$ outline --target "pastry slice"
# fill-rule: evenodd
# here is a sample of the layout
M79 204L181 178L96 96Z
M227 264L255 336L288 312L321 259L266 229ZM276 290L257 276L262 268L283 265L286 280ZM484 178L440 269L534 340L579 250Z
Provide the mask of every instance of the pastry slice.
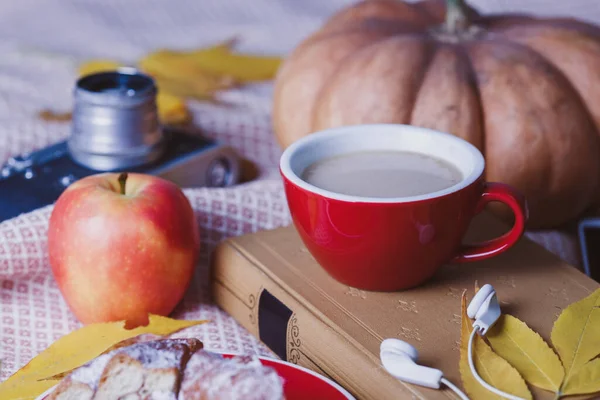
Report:
M181 371L192 353L202 348L202 343L196 339L167 339L144 341L146 338L128 341L133 344L125 347L117 346L112 350L97 357L88 363L74 370L62 380L54 391L48 396L46 400L59 400L126 399L176 399L181 379Z
M110 359L103 371L95 394L92 398L96 400L118 400L122 399L133 400L176 400L181 380L181 372L193 352L200 347L199 341L192 339L165 339L131 346L124 348Z
M158 335L152 334L142 334L126 339L119 342L106 349L102 354L108 353L120 348L129 346L138 343L145 342L162 339L162 337ZM54 379L56 380L65 378L71 371L60 373L48 378L49 379Z
M178 400L277 400L284 399L282 379L273 368L263 365L258 358L250 356L235 357L230 359L205 351L200 351L193 354L185 367Z
M45 400L91 400L93 396L98 383L99 377L107 363L111 357L111 353L101 355L84 365L76 369L63 378L58 385Z

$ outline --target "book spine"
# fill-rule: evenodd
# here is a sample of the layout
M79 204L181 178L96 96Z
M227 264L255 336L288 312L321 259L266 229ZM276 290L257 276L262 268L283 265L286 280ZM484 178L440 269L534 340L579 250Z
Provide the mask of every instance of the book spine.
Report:
M335 327L331 327L315 315L263 272L228 242L223 242L213 254L212 271L212 292L215 302L238 321L245 328L257 337L282 359L310 369L329 377L341 385L359 399L376 399L380 400L404 398L425 399L420 390L401 383L385 372L376 358L356 348L346 341Z

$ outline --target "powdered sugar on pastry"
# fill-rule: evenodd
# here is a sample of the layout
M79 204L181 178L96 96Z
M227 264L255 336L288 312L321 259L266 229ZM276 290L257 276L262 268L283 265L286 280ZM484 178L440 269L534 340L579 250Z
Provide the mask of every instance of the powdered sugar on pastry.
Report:
M201 348L203 343L196 339L168 339L145 341L146 337L133 341L135 343L125 347L115 346L115 349L99 356L90 362L76 369L61 381L57 387L49 396L47 400L83 400L109 398L116 391L129 390L125 387L120 388L122 381L130 386L136 378L141 379L140 388L149 392L151 396L146 398L156 398L175 399L179 388L181 372L191 353Z
M116 345L113 349L67 375L46 400L216 400L283 400L283 381L274 369L263 365L258 358L251 356L224 358L220 355L202 350L202 343L195 339L165 339L146 341L131 340L134 344L122 346Z
M179 394L179 400L231 400L235 399L254 400L276 400L283 399L283 382L274 369L262 365L256 357L237 357L230 359L224 358L219 355L205 351L201 351L194 354L190 359L185 369L184 375Z
M90 362L76 369L60 382L56 389L47 397L48 400L77 399L86 400L91 399L98 385L101 373L112 356L111 352L99 356Z

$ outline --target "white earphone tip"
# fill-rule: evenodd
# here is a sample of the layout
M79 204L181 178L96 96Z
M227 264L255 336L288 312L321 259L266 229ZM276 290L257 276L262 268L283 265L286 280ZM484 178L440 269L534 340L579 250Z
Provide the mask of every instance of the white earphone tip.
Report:
M417 364L418 354L417 350L410 344L398 339L392 338L383 340L380 346L380 358L382 365L386 371L396 378L406 382L428 387L433 388L439 388L443 375L441 371L436 369Z
M475 318L478 311L490 294L494 293L495 291L492 285L486 283L475 295L469 304L467 310L467 314L469 318Z
M478 292L479 294L479 291L490 292L494 290L493 286L491 284L487 284L487 283L483 285Z
M410 344L399 339L390 338L383 340L380 346L380 353L401 353L409 357L415 362L418 358L418 352L415 347Z

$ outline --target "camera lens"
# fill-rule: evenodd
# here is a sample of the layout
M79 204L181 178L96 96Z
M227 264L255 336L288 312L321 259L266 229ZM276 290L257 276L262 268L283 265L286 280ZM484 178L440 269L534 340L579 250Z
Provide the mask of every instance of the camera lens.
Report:
M154 85L150 77L135 73L135 69L120 69L119 72L113 72L94 74L83 77L78 83L78 87L89 92L98 93L113 93L122 96L133 96L142 92L152 90Z
M163 154L165 145L165 137L159 125L155 100L156 88L153 79L132 68L123 68L116 71L98 73L86 76L78 80L74 92L74 103L72 131L68 143L71 156L76 162L89 168L100 171L121 170L153 162Z

